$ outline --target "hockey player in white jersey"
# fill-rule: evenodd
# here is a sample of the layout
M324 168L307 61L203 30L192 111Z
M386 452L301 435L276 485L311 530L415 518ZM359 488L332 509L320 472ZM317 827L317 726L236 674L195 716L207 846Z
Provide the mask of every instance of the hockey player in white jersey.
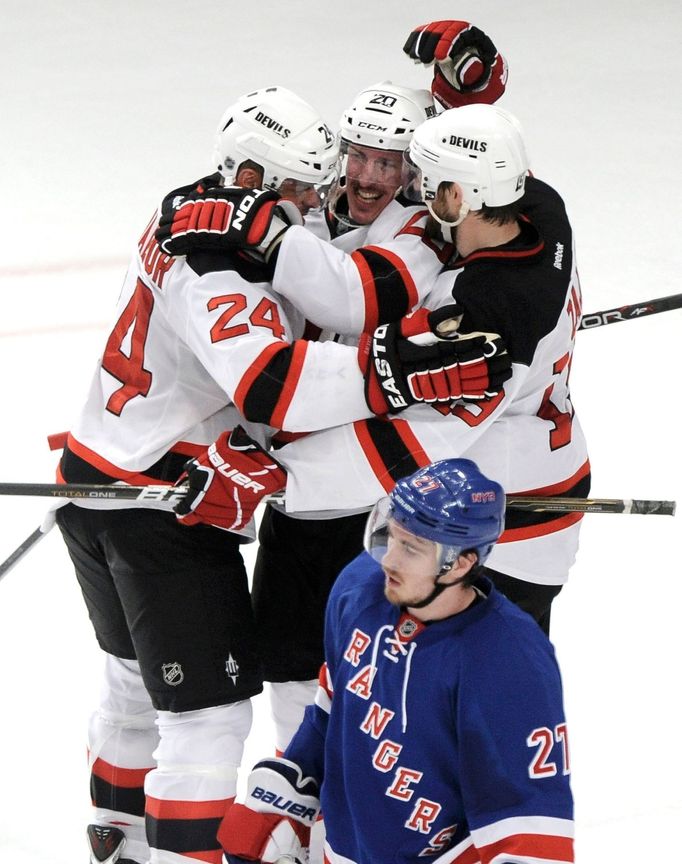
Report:
M321 339L355 344L361 331L400 317L420 303L454 249L440 238L428 238L424 232L429 212L401 195L403 153L418 125L437 111L430 93L384 82L361 91L340 119L344 183L324 211L306 219L306 229L291 228L268 246L269 265L274 268L273 285L294 303L304 303L306 317L320 327ZM325 519L314 519L315 514L285 514L281 508L267 507L261 523L253 587L254 608L259 628L266 680L270 682L278 749L284 749L315 689L315 677L322 658L322 624L327 595L339 571L361 548L366 506L347 508L342 498L327 495ZM506 63L486 34L466 21L447 21L416 28L404 47L410 58L434 67L433 94L442 106L498 99L506 87ZM172 211L166 213L161 245L175 254L185 253L192 244L219 244L226 239L225 230L186 234L184 219L174 225ZM300 626L292 628L280 613L285 602ZM333 237L332 246L321 243L317 237ZM299 293L305 282L305 299Z
M389 496L379 501L367 523L364 552L346 567L331 590L325 624L325 657L316 698L282 758L268 758L256 764L250 776L244 802L231 805L219 833L229 864L305 859L310 833L320 806L326 823L325 861L331 864L415 864L426 859L449 864L573 863L573 817L568 739L559 669L550 642L532 620L493 588L482 567L504 528L504 491L468 459L447 459L425 467L398 482Z
M434 419L434 409L411 409L399 418L380 423L370 419L291 443L278 456L288 470L287 508L294 512L325 507L322 489L335 488L337 501L351 508L372 503L406 472L426 462L455 454L474 457L488 473L504 483L510 494L584 496L589 492L590 470L585 440L571 401L568 379L582 303L571 227L560 195L541 181L527 176L528 160L518 120L497 106L473 105L448 110L418 127L408 151L415 167L407 166L402 188L416 190L433 216L428 232L454 241L458 252L437 279L424 303L433 309L456 298L464 310L463 324L502 334L514 363L514 375L499 396L479 406L457 406ZM548 632L551 602L566 579L577 550L581 514L524 514L510 514L506 531L487 565L500 589L531 613ZM344 452L346 461L343 468L319 455L324 452Z
M181 525L172 513L136 507L89 507L74 503L61 508L56 517L73 561L95 631L106 658L103 699L90 724L89 749L94 819L89 834L92 861L174 864L184 861L221 862L216 832L227 803L234 795L242 748L251 723L250 697L262 689L261 667L240 543L248 541L248 497L281 487L284 476L276 462L245 432L235 431L220 437L204 473L231 469L239 514L220 524L228 532L198 524L189 509ZM323 428L385 412L392 393L375 380L370 397L359 365L372 377L374 367L351 346L302 341L304 317L271 290L262 265L242 253L200 253L179 261L164 254L153 236L160 215L156 213L143 233L124 282L113 327L97 366L84 409L70 431L59 469L64 482L175 483L189 457L199 456L220 433L245 424L264 444L269 425L292 432ZM251 204L264 201L291 220L322 202L335 173L338 150L335 139L318 113L289 90L273 87L247 94L226 112L217 137L218 160L226 180L254 188L229 215L247 233L254 228ZM396 351L409 347L411 386L403 375L402 398L424 398L416 389L448 387L459 364L441 353L460 348L447 341L424 349L397 336ZM485 336L470 341L485 369Z
M402 187L426 203L430 216L427 235L453 241L457 252L433 285L420 287L429 307L456 300L463 305L465 325L503 334L516 368L512 380L496 398L478 406L457 406L434 417L434 409L411 408L399 419L361 421L290 443L278 455L288 470L287 511L321 510L330 505L326 490L335 489L335 504L350 509L368 506L409 470L432 459L471 454L493 475L505 482L511 494L585 496L589 490L590 470L585 441L571 402L568 380L581 303L572 232L561 197L545 183L527 176L528 160L520 127L514 116L492 105L471 105L449 110L423 123L414 134ZM533 615L547 631L551 602L565 581L577 549L581 514L521 514L510 518L505 534L488 566L503 591ZM340 302L346 287L341 271L336 280L325 279L311 306L321 307L326 297L338 325L350 318ZM288 236L284 236L277 265L286 269ZM344 453L343 465L322 455L332 452ZM309 315L306 297L299 302Z

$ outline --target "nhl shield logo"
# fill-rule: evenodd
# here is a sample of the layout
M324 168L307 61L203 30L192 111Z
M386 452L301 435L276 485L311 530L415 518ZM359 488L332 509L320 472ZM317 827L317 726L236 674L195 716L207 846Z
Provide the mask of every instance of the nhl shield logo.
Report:
M162 665L162 671L163 679L169 686L178 686L184 679L184 674L181 665L176 662L175 662Z
M405 638L409 638L417 631L417 626L416 622L410 619L406 619L399 625L398 631L401 636Z

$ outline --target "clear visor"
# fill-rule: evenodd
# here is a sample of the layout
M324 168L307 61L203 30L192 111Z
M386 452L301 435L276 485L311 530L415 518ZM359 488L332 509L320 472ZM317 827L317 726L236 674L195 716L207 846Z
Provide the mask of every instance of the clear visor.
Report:
M342 138L340 149L342 160L342 173L346 178L393 187L399 187L402 167L402 153L398 150L385 150L348 142Z
M363 543L365 551L376 561L381 564L388 551L390 538L390 525L395 516L390 497L386 496L376 503L368 518L365 529ZM440 543L434 540L429 542L433 543L436 551L436 572L433 577L436 578L449 568L462 552L462 547ZM394 524L401 525L400 520ZM408 530L404 524L402 527Z
M422 172L412 159L408 148L403 152L402 173L401 183L403 195L409 200L418 203L423 202L422 189Z
M388 496L379 500L375 505L369 516L366 524L363 543L365 549L375 561L381 563L388 549L388 523L393 509Z
M291 178L286 178L276 186L275 190L284 198L293 202L299 207L303 206L306 212L324 207L336 191L339 179L339 173L338 168L334 167L325 178L318 182L309 182Z

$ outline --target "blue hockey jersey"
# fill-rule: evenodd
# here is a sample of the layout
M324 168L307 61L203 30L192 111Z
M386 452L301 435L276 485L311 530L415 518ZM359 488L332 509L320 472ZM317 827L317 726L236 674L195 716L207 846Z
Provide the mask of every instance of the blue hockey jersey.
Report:
M321 782L321 800L327 835L326 855L331 864L405 864L427 858L443 864L499 864L573 862L573 815L567 735L559 671L551 644L533 621L481 579L482 597L465 611L446 619L424 623L392 605L383 597L384 575L379 565L364 552L342 572L332 590L326 616L325 656L316 703L306 709L305 719L284 755Z

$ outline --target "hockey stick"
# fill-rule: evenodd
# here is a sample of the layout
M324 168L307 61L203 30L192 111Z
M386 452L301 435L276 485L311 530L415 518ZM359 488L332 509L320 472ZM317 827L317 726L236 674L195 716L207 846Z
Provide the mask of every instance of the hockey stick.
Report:
M185 486L155 485L144 486L96 484L56 484L34 483L0 483L0 495L37 496L72 499L107 500L133 500L148 506L168 505L163 509L169 509L183 498L187 490Z
M44 537L55 525L54 511L50 511L44 519L42 524L31 533L0 565L0 580L5 577L10 570Z
M578 330L586 330L609 324L635 319L662 312L682 308L682 294L676 294L643 302L638 304L627 305L594 313L584 314L581 319Z
M507 506L517 509L523 509L534 512L556 511L561 512L608 513L647 515L675 515L676 501L669 501L638 499L591 499L550 497L546 498L530 496L509 496L506 502Z
M0 483L0 495L50 496L56 498L102 500L133 500L148 506L160 506L169 509L185 495L188 487L155 485L141 486L95 484L48 484L26 483ZM507 500L507 506L536 512L551 511L637 514L644 515L675 515L676 501L667 501L632 499L598 499L522 496L510 496ZM269 501L283 501L283 495L275 494L265 499Z
M12 569L35 544L45 536L46 532L43 532L39 526L12 552L5 561L0 564L0 581Z

